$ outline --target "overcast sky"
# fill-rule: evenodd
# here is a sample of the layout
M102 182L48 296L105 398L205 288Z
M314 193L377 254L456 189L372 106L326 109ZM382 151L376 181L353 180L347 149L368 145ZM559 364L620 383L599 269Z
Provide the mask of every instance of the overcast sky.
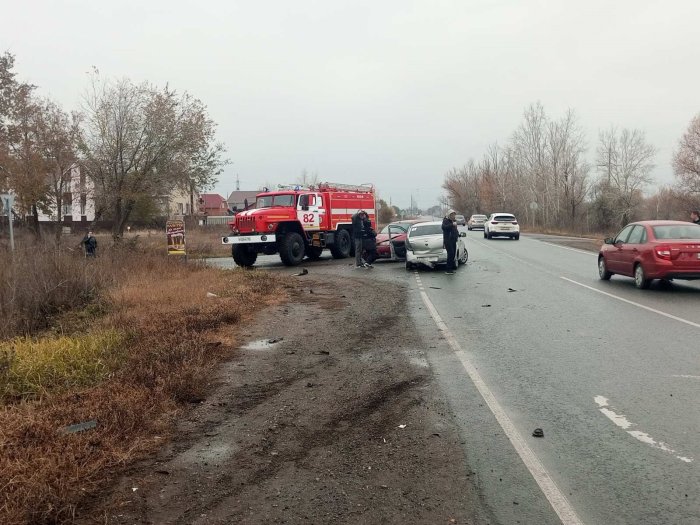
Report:
M671 154L692 117L700 112L700 2L627 0L533 1L520 0L402 1L213 1L0 0L0 52L8 50L16 55L16 72L68 109L79 109L91 66L95 65L103 76L145 80L189 92L206 103L231 160L215 189L225 195L234 189L237 173L243 189L256 189L263 184L293 182L304 169L324 180L348 183L374 182L383 198L406 208L412 193L422 208L437 204L445 171L482 156L489 142L505 143L520 122L525 106L540 100L549 116L558 117L568 108L575 109L588 135L590 160L594 158L598 130L612 125L642 129L658 150L655 175L659 183L672 182Z

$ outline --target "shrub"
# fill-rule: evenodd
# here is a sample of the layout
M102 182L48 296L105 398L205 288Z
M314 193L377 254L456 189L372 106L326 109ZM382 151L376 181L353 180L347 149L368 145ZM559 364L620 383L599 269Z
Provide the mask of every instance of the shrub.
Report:
M0 343L0 399L8 400L44 397L47 394L72 388L89 386L98 383L118 367L124 358L124 346L126 338L114 330L106 330L81 336L33 339L26 337L14 339Z

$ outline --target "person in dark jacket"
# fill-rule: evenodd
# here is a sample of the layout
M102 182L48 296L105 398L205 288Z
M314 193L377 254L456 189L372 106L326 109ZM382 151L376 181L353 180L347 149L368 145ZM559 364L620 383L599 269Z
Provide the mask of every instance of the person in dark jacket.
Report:
M456 269L456 259L457 241L459 236L459 232L455 220L456 212L450 208L442 223L443 239L444 245L447 251L447 265L446 274L454 274Z
M368 219L367 214L364 210L359 210L356 214L352 216L352 234L354 243L355 253L356 268L364 268L365 265L362 259L363 243L365 224L365 219Z
M372 227L369 218L366 213L363 222L362 243L364 266L369 268L373 268L373 262L377 259L376 238L376 233Z
M693 210L690 215L691 221L695 224L700 224L700 210Z
M92 231L88 231L82 240L80 244L84 245L85 253L85 257L96 257L97 240L94 236Z

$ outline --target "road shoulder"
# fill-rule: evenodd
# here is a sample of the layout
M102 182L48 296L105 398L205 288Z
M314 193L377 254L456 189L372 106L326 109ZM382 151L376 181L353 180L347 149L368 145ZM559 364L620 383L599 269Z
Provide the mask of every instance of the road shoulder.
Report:
M359 277L343 278L313 274L295 279L290 302L265 311L245 333L249 341L281 340L265 349L232 349L232 357L217 373L206 399L179 423L177 438L152 459L130 469L88 518L116 523L493 523L475 489L454 418L433 377L427 356L430 340L437 337L434 331L421 336L407 310L408 287Z

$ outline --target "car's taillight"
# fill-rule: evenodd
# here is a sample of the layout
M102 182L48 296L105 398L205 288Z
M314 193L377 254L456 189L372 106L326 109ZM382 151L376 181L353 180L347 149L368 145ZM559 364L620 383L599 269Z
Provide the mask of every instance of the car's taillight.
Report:
M668 245L658 245L655 249L655 255L659 258L665 260L671 260L671 247Z

